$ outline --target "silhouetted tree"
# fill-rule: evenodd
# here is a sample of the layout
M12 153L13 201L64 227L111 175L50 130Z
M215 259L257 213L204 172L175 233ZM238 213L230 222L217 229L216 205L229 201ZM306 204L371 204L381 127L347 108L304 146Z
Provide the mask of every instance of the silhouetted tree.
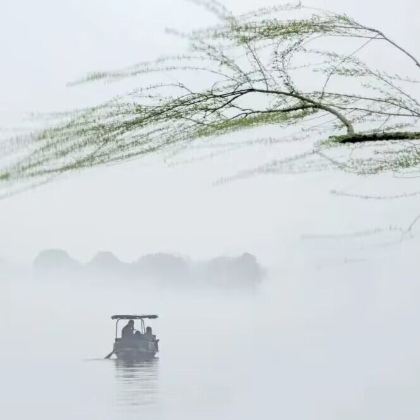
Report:
M420 154L410 140L420 139L420 132L414 130L420 116L420 103L410 89L415 80L378 69L361 58L361 52L372 46L383 49L389 64L398 59L405 60L402 65L410 74L409 65L416 72L420 70L420 63L413 55L381 31L362 24L345 15L306 8L299 4L264 9L236 17L216 1L199 1L219 18L219 24L190 34L177 34L189 40L190 50L186 55L161 58L154 62L142 63L120 71L93 73L77 83L99 80L111 80L157 73L173 72L180 82L139 87L130 94L92 108L73 113L66 121L32 135L31 141L12 140L19 153L1 169L0 180L9 184L21 179L43 179L59 173L135 158L179 145L201 142L208 138L263 125L273 125L280 130L290 125L301 124L315 116L330 115L332 122L321 148L341 147L345 144L378 143L376 151L386 142L393 145L384 158L372 158L371 149L367 149L367 157L345 162L348 170L369 173L418 165ZM196 74L206 75L197 80Z

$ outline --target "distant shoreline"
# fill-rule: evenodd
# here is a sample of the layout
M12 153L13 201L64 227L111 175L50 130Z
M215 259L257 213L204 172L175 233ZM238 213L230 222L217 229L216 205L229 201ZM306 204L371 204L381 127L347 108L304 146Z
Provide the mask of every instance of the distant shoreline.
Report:
M247 287L254 286L261 282L265 276L265 270L260 264L255 256L249 253L244 253L235 257L222 256L202 261L194 261L189 258L169 253L158 253L145 255L132 262L123 262L111 252L98 252L88 263L82 263L71 257L64 249L50 249L40 252L34 261L33 266L35 273L42 276L69 276L129 279L154 283L160 285L186 286L195 285L207 285L221 287Z

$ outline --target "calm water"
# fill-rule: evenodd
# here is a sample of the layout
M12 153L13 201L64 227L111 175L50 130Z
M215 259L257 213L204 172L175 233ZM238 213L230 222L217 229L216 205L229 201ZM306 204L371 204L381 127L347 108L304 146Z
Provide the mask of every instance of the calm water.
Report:
M278 280L269 280L257 292L213 291L189 292L145 291L130 284L106 285L95 282L45 281L30 279L23 281L2 280L1 314L0 404L2 417L9 420L20 419L130 419L167 420L284 418L289 420L322 419L418 419L420 414L418 399L420 391L420 340L417 326L420 319L419 290L416 280L394 280L383 275L361 280L346 266L347 276L336 280L337 269L312 279L287 276ZM103 358L112 348L114 325L109 316L119 312L157 312L161 317L151 324L161 340L159 358L151 362L129 364Z

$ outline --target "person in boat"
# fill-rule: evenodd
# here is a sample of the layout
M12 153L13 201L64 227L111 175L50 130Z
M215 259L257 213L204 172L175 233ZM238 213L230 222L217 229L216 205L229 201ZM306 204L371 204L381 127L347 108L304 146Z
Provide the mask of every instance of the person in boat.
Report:
M156 339L155 338L155 337L152 332L152 329L149 325L146 329L145 335L147 339L152 340Z
M121 332L121 337L124 339L129 339L133 337L134 331L134 320L131 319L123 328Z
M153 329L149 326L148 326L144 335L146 339L151 341L154 343L156 351L159 351L159 347L158 346L159 341L160 340L156 339L156 335L153 335L152 330Z

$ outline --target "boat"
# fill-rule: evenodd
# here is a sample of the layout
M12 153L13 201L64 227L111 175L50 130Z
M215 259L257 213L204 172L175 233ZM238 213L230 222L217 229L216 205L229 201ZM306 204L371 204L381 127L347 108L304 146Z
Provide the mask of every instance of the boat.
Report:
M153 333L151 327L145 325L145 320L157 319L159 315L113 315L110 319L116 320L115 333L115 338L113 350L109 355L104 358L109 359L113 354L119 359L131 361L137 361L150 360L154 358L159 350L158 345L159 341ZM132 325L132 333L124 335L119 330L119 322L122 320L128 320L130 325ZM137 320L138 329L134 328L136 327L136 322Z

